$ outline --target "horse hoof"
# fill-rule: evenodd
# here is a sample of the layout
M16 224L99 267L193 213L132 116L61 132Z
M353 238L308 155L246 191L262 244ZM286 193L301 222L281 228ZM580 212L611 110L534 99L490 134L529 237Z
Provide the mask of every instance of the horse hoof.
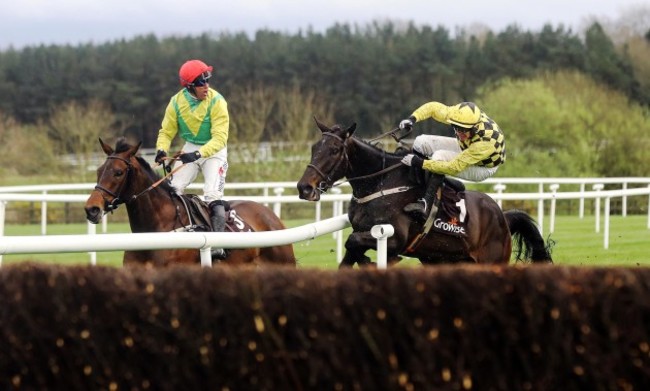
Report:
M340 266L339 264L338 270L346 270L354 268L350 265L341 264Z
M361 263L359 264L360 268L365 269L375 269L377 268L377 264L374 262L368 262L361 264Z

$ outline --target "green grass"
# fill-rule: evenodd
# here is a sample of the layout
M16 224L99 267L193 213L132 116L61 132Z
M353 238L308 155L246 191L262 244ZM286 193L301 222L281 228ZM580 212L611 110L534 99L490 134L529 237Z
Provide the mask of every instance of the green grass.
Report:
M647 227L647 216L643 215L625 216L611 216L610 223L609 250L603 248L604 220L601 215L601 227L599 233L595 232L595 216L587 216L583 219L573 216L557 216L555 223L555 231L550 237L555 243L553 250L553 257L557 265L590 266L650 266L650 231ZM336 242L331 233L311 240L295 243L294 249L301 268L314 268L333 269L337 267L336 254ZM88 264L90 256L86 253L71 253L67 254L26 254L4 255L3 264L27 261L62 264ZM47 234L86 234L86 224L49 224ZM5 229L5 235L40 235L40 225L7 225ZM98 252L97 257L97 265L121 266L122 252ZM128 224L108 223L109 233L120 233L129 232ZM292 220L284 222L289 228L310 223L310 220ZM407 259L400 265L405 266L420 265L416 260ZM546 215L544 223L545 237L548 237L549 219ZM369 251L368 255L373 259L377 256L374 251ZM344 231L344 239L349 234L350 228Z
M564 216L556 218L555 231L550 238L556 242L553 251L555 263L564 265L585 266L650 266L650 232L647 215L623 216L610 216L609 248L604 250L604 219L601 215L600 224L600 232L596 232L595 216L586 216L582 219ZM549 219L545 218L545 235L548 237Z

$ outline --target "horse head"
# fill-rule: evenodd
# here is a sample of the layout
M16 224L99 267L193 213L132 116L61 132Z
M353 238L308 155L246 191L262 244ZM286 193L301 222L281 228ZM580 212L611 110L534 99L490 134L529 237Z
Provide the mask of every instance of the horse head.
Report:
M297 186L300 198L311 201L318 201L320 198L320 194L325 192L333 186L334 182L344 177L349 167L349 161L347 149L348 145L348 141L356 129L356 122L346 129L339 125L335 125L330 128L314 118L317 125L321 132L321 139L312 145L311 152L311 160Z
M133 163L133 158L141 146L141 142L136 145L130 145L122 138L117 141L115 150L105 143L100 138L99 141L101 146L107 157L106 161L97 169L97 184L86 203L85 208L86 216L89 222L96 224L99 222L103 214L116 209L119 204L126 202L130 189L129 181L132 177Z

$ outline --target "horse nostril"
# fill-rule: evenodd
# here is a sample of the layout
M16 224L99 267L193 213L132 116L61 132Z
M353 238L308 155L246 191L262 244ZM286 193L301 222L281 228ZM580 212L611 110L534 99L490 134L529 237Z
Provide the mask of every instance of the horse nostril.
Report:
M307 197L312 194L313 190L312 186L306 185L308 186L303 186L301 189L301 194L303 197Z
M92 207L86 207L85 210L87 219L91 220L92 219L98 216L100 212L100 210L98 207L94 206Z

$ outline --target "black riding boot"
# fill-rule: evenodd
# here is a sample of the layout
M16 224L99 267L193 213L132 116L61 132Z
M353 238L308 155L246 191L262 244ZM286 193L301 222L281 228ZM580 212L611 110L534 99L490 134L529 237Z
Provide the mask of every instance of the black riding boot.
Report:
M420 168L411 165L409 172L409 179L419 185L424 185L428 183L428 179L432 174L429 172ZM417 151L413 150L412 153L417 156L423 159L428 159L427 156Z
M419 199L417 202L408 204L402 209L406 212L411 213L420 221L425 221L430 213L428 211L430 206L434 215L436 213L440 202L440 197L437 193L441 186L444 179L444 175L438 174L431 174L428 179L424 197Z
M221 200L210 202L209 206L211 213L211 218L212 228L213 232L223 232L225 227L225 209L223 204ZM225 259L227 254L223 248L217 248L213 247L211 250L211 253L213 260L221 260Z

